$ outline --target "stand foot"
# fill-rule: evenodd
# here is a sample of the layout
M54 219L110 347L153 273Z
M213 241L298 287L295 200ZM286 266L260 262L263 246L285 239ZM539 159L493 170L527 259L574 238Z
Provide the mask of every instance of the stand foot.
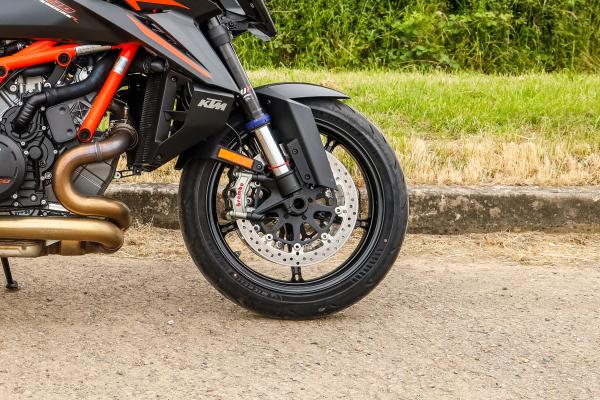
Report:
M6 280L7 284L5 288L11 291L15 291L19 289L19 286L17 282L13 279L11 270L9 262L7 258L1 258L1 261L4 273Z

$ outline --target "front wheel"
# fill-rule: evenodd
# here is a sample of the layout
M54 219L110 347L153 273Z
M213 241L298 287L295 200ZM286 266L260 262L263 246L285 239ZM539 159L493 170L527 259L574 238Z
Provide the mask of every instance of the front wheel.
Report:
M403 174L396 157L383 135L361 115L345 104L334 100L311 100L305 102L313 111L337 184L336 190L306 188L302 195L272 210L260 221L230 220L225 217L230 201L239 201L238 188L244 188L244 199L257 206L272 197L274 186L267 183L245 181L246 185L240 185L240 171L212 160L191 160L184 168L180 188L180 216L183 235L189 251L201 272L225 296L244 307L269 317L299 319L319 317L342 310L364 297L380 283L396 260L405 236L408 219L408 196ZM237 132L224 136L221 144L254 157L260 157L249 134Z

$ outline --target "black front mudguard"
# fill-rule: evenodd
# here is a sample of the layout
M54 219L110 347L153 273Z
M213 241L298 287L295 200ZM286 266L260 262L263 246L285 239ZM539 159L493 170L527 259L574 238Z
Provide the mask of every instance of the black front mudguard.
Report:
M316 85L303 83L280 83L260 87L255 90L262 105L272 118L272 125L277 141L283 144L294 163L301 179L307 184L335 188L335 181L311 108L301 102L310 99L348 99L348 96L335 90ZM202 143L195 148L181 155L176 166L180 169L191 158L213 158L218 149L219 140L212 139Z

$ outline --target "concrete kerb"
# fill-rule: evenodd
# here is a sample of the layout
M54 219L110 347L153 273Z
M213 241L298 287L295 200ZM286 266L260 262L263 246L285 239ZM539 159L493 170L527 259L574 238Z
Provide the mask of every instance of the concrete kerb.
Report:
M485 187L415 186L410 189L410 201L411 211L409 232L431 234L457 234L508 231L524 231L537 230L541 231L584 232L598 230L600 226L600 187L552 188L499 186ZM132 210L134 218L138 223L173 229L179 229L177 192L178 184L118 184L111 187L107 194L128 204Z

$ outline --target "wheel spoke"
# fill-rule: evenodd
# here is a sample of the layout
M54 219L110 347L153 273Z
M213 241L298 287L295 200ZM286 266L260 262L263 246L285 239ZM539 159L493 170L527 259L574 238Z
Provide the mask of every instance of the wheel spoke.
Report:
M370 227L371 221L370 219L367 219L363 220L357 220L355 227L358 228L366 230Z
M327 141L325 145L325 150L330 153L332 153L335 148L336 147L340 144L331 138L327 138Z
M221 233L224 236L231 232L235 231L237 228L237 224L234 222L229 222L229 223L222 225L219 226Z
M294 283L301 283L305 282L302 276L301 267L297 266L295 267L291 267L292 273L292 277L291 282Z

